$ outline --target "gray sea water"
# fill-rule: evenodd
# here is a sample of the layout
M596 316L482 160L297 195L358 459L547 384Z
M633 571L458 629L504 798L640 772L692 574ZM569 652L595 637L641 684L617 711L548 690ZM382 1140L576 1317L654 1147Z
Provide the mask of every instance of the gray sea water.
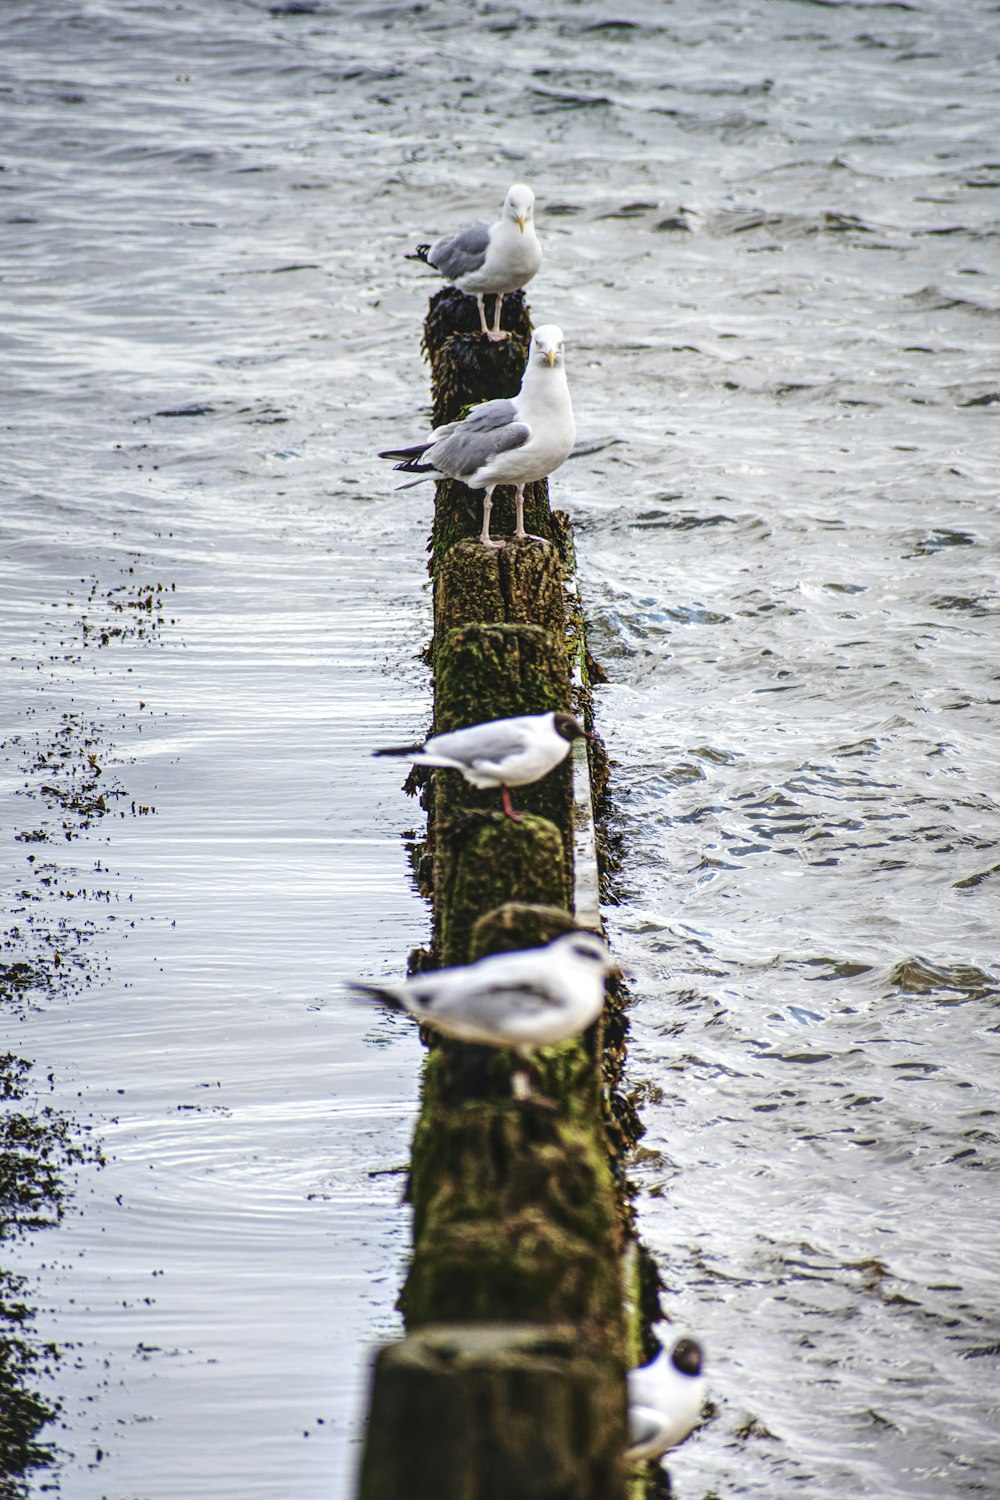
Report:
M29 1107L60 1109L106 1159L78 1165L64 1221L10 1247L37 1309L32 1338L64 1347L45 1391L61 1400L58 1462L29 1485L74 1500L317 1499L351 1492L369 1348L392 1333L409 1226L400 1199L421 1051L406 1026L343 1005L339 975L399 972L428 921L409 879L404 837L420 814L399 792L399 769L366 752L427 727L427 491L395 492L377 448L421 433L429 404L419 325L433 281L402 257L415 243L496 211L512 180L533 184L547 260L529 292L535 319L564 327L580 445L551 488L577 525L581 589L608 684L598 694L624 862L607 918L617 954L634 974L630 1076L648 1130L635 1163L641 1231L661 1265L669 1314L704 1338L716 1415L670 1462L676 1496L940 1497L1000 1494L997 1261L1000 788L997 767L998 48L1000 13L991 1L666 3L260 4L245 0L6 0L0 12L0 257L4 355L0 676L7 759L0 790L7 896L3 962L25 965L3 1016L5 1049L34 1062Z

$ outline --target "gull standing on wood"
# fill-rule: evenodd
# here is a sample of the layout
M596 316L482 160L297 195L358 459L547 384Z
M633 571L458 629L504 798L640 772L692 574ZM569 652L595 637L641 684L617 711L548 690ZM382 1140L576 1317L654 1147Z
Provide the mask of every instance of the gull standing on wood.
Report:
M432 245L421 244L409 258L420 260L437 270L461 291L476 296L483 334L494 341L510 337L500 329L503 295L523 287L538 271L542 258L542 248L536 236L533 219L535 195L527 185L515 184L508 191L499 221L492 225L478 223L451 236L445 236ZM496 299L493 328L488 328L483 297L493 293Z
M625 1458L632 1463L657 1458L680 1443L696 1426L701 1416L705 1393L705 1381L701 1373L703 1356L701 1346L693 1339L683 1338L677 1341L669 1353L665 1347L652 1362L627 1372L629 1442Z
M459 1041L514 1051L526 1064L535 1049L578 1036L599 1017L605 1001L605 977L617 969L602 938L596 933L582 929L562 935L544 947L490 955L470 964L426 973L396 984L348 983L350 991L372 997ZM519 1098L531 1096L523 1071L515 1075L513 1090Z
M515 822L523 820L511 805L509 787L534 783L562 762L569 752L572 741L578 738L596 739L571 715L563 711L496 720L431 737L425 743L404 747L392 747L375 751L376 756L406 756L416 765L456 769L472 785L481 789L501 789L504 814Z
M525 485L545 478L569 457L575 438L575 424L566 376L563 333L556 325L544 325L534 330L519 393L511 399L491 400L476 407L463 419L435 428L428 440L413 447L380 451L379 457L397 459L396 469L422 476L407 483L450 477L473 489L485 488L480 542L491 547L504 547L504 541L490 538L492 495L497 485L515 484L516 540L545 540L525 533L523 515Z

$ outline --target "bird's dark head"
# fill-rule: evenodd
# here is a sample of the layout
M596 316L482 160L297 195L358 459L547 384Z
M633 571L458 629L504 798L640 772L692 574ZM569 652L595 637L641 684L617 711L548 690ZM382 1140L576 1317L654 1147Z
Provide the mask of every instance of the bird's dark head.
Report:
M594 741L597 737L586 730L573 715L563 712L555 712L553 716L553 726L558 734L564 739L570 742L582 737Z
M617 967L610 955L606 943L598 933L581 929L563 935L554 941L553 947L560 946L575 962L598 970L604 975L618 971Z
M682 1338L675 1344L670 1357L671 1363L678 1372L687 1376L696 1377L701 1374L703 1356L701 1347L697 1341L689 1338Z

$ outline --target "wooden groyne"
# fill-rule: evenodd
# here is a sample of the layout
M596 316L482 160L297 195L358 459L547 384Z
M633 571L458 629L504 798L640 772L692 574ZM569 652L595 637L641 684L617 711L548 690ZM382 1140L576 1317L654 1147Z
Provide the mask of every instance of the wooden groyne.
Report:
M626 1437L625 1369L635 1358L639 1274L620 1162L630 1125L608 1102L621 1062L622 1021L613 1001L585 1037L542 1050L535 1063L536 1088L554 1107L512 1097L510 1056L433 1036L429 1043L410 1171L414 1250L400 1299L408 1336L380 1351L374 1369L358 1500L621 1500L627 1491L622 1455ZM567 520L550 509L545 481L526 489L526 527L548 541L512 543L498 551L479 544L480 500L457 481L439 481L432 534L434 733L514 715L569 709L592 727L582 616L572 577L572 544ZM418 956L426 966L456 966L490 953L538 946L576 925L600 926L592 792L606 780L604 748L579 739L564 764L534 785L518 788L519 823L500 814L496 792L474 790L452 770L412 771L409 788L419 792L428 818L427 840L415 864L434 906L432 953ZM455 419L471 404L516 393L526 361L530 326L521 295L506 299L505 321L515 335L499 345L479 337L475 303L447 287L433 297L424 332L436 424ZM493 515L495 535L509 537L514 525L512 489L499 489Z

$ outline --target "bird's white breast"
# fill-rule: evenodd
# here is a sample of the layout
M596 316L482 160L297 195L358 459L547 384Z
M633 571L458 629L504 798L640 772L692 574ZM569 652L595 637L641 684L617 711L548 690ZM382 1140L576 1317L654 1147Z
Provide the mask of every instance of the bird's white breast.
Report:
M472 294L491 292L505 293L520 288L535 275L542 261L542 250L532 224L527 224L523 233L514 221L505 218L492 227L490 240L482 266L459 279L456 283L462 291Z
M569 391L564 372L561 368L527 372L522 387L514 402L518 420L529 426L532 434L520 448L497 454L465 482L477 485L503 483L529 483L546 477L563 463L572 450L575 439L575 423Z

